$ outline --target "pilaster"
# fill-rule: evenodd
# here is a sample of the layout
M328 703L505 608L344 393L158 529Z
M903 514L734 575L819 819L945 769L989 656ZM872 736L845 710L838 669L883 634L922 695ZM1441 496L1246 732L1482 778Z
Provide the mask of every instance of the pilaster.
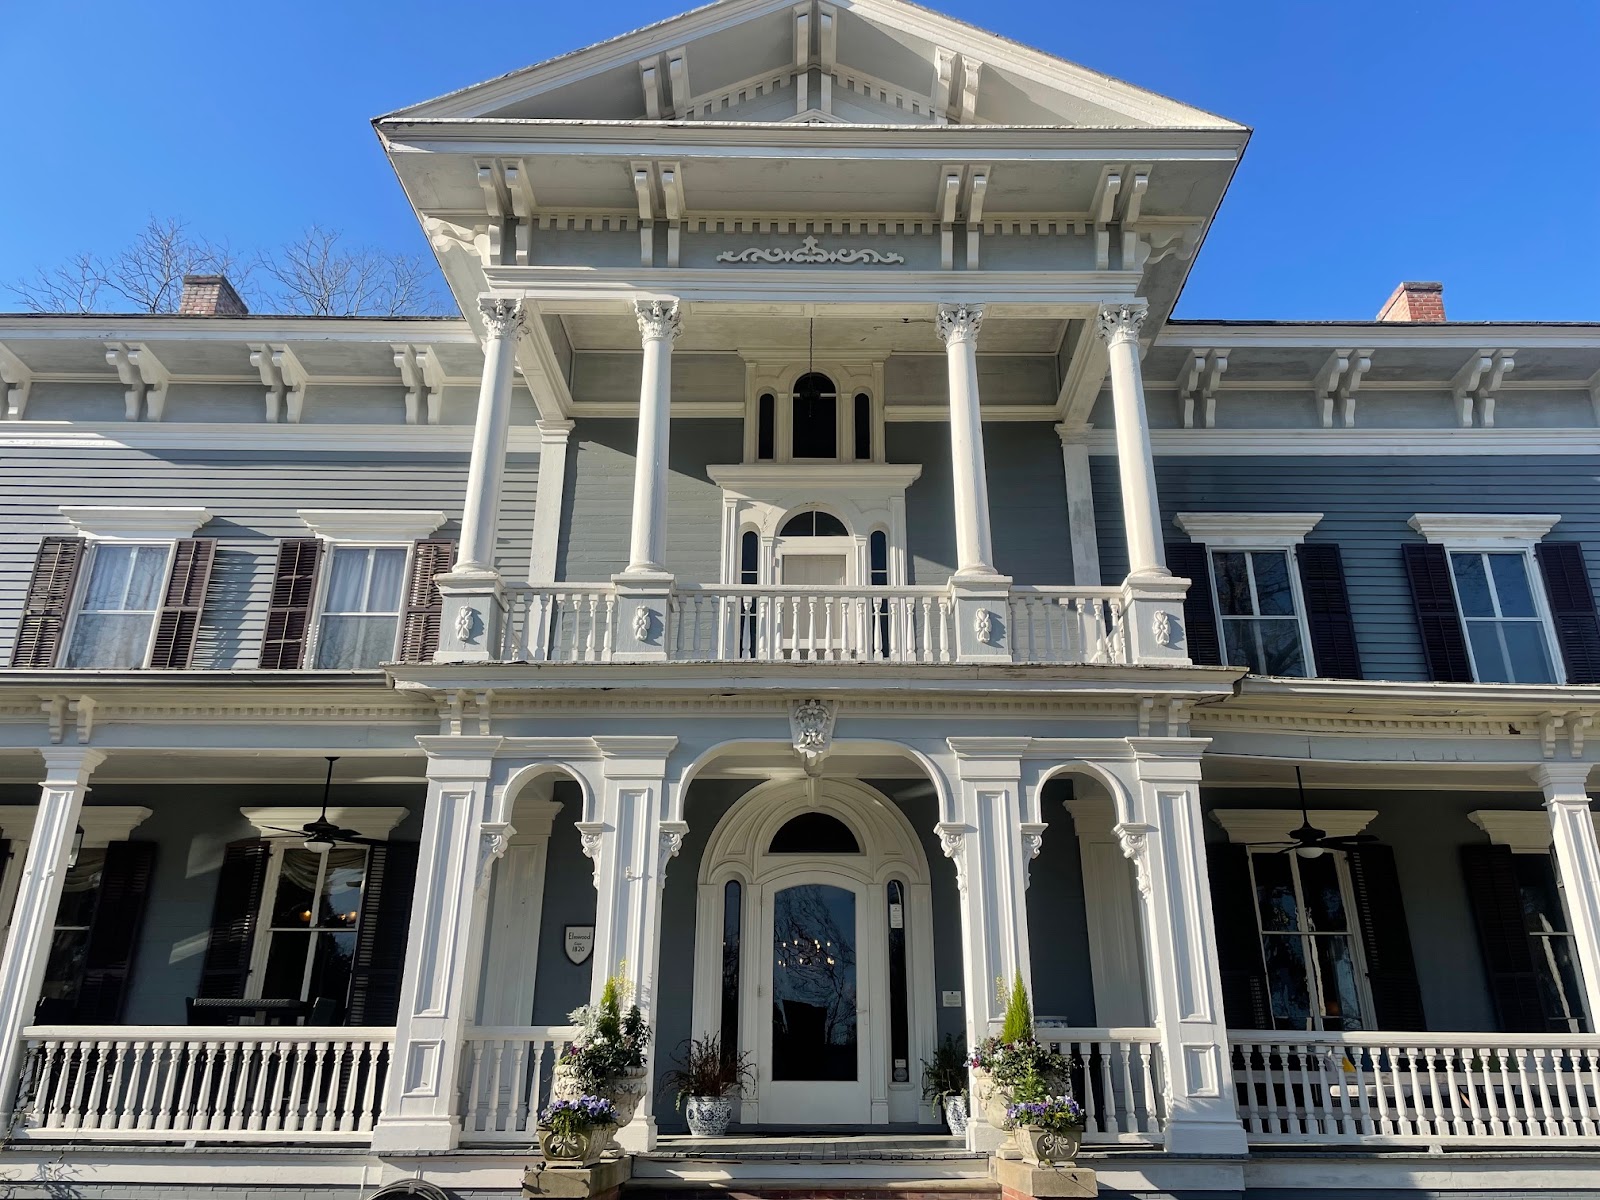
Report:
M1586 785L1591 764L1549 762L1538 765L1533 771L1535 781L1543 791L1552 829L1552 847L1565 899L1569 924L1583 979L1586 1007L1592 1029L1600 1018L1600 846Z
M1139 356L1139 336L1148 312L1144 301L1110 304L1099 311L1097 332L1108 348L1118 465L1131 576L1167 575L1160 523L1160 515Z
M494 820L490 782L501 739L494 737L418 737L428 756L428 789L394 1043L381 1114L372 1136L375 1153L453 1150L461 1132L457 1108L462 1040L475 1008L485 934L488 885L493 866L515 830Z
M40 796L17 890L12 923L0 963L0 1112L8 1129L24 1054L22 1031L32 1022L48 963L57 912L79 817L94 769L105 759L101 751L85 747L52 747L42 751L45 767Z

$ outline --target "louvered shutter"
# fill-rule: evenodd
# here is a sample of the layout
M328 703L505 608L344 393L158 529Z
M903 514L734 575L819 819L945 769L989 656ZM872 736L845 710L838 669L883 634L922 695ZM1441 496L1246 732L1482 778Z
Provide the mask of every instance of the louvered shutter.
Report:
M292 539L280 542L259 664L262 669L295 669L302 665L314 598L317 572L322 550L321 539Z
M1213 598L1208 549L1202 542L1168 542L1165 547L1166 562L1173 575L1191 580L1184 602L1184 619L1189 657L1196 664L1221 665L1223 661L1215 606Z
M1402 553L1413 597L1418 625L1430 679L1442 682L1473 682L1470 659L1451 581L1451 571L1446 549L1438 544L1412 544L1402 545Z
M85 546L85 539L68 537L46 537L41 542L26 595L12 651L11 666L25 668L51 668L56 664Z
M161 608L157 615L155 635L150 667L162 669L182 669L190 667L216 551L216 540L208 538L178 540L174 546L172 564Z
M1362 679L1362 669L1339 546L1331 543L1305 543L1295 549L1299 569L1313 654L1318 678Z
M1600 623L1581 545L1573 542L1540 542L1535 549L1569 684L1600 684Z
M354 959L347 1023L354 1026L385 1026L394 1024L397 1018L402 967L406 956L413 894L420 846L412 842L388 842L371 847L363 889L360 922Z
M270 852L268 844L259 838L232 842L226 847L218 877L208 942L200 978L198 994L201 998L239 999L245 997L261 903L263 886ZM225 1019L236 1023L237 1017Z
M93 920L90 927L85 954L84 973L75 1010L67 1020L73 1024L114 1025L121 1022L130 972L133 966L156 858L156 843L143 841L125 841L108 844Z
M425 539L415 542L411 560L400 646L400 661L410 663L428 662L432 660L439 641L443 606L443 601L433 577L450 569L454 562L456 542L446 539Z
M1210 843L1206 849L1225 1016L1229 1028L1267 1030L1273 1029L1270 995L1262 951L1246 847L1229 843Z
M1521 896L1509 847L1494 845L1466 845L1461 848L1462 865L1492 999L1501 1033L1549 1032L1540 998L1538 980L1524 921Z
M1367 844L1346 853L1377 1027L1384 1030L1422 1031L1427 1029L1416 967L1393 850L1385 844Z

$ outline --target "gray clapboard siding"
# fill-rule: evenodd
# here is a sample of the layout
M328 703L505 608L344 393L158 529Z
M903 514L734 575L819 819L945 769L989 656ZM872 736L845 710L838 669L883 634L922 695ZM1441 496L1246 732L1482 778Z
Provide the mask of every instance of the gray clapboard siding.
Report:
M1061 444L1050 423L990 423L984 426L985 458L997 570L1026 585L1065 585L1073 582ZM890 422L885 426L887 459L892 463L921 464L922 475L906 492L909 582L920 585L938 585L948 580L956 565L952 471L948 424Z
M564 505L558 579L579 582L604 582L628 565L637 427L635 419L591 419L578 422L570 439L575 448ZM686 582L714 583L720 580L722 493L706 472L710 465L739 463L742 459L743 423L737 419L673 419L670 432L665 567Z
M0 543L0 663L8 662L20 610L40 537L74 533L60 512L61 505L205 506L215 515L199 533L218 538L218 553L193 664L198 668L228 669L255 665L276 553L275 539L309 535L295 511L302 508L437 509L448 514L443 536L455 536L464 499L467 467L465 454L324 453L319 454L243 451L153 451L94 447L0 451L0 526L7 536ZM537 455L510 455L501 512L499 565L509 580L527 579L537 475Z
M1341 548L1364 671L1368 678L1411 682L1427 678L1411 595L1400 557L1400 544L1422 540L1406 523L1416 512L1562 513L1548 540L1583 542L1592 585L1600 592L1600 457L1239 457L1194 458L1165 457L1157 459L1157 483L1167 539L1188 539L1171 521L1178 511L1319 512L1326 514L1307 540L1337 543ZM1122 579L1127 563L1115 459L1096 455L1091 466L1103 575L1108 582Z

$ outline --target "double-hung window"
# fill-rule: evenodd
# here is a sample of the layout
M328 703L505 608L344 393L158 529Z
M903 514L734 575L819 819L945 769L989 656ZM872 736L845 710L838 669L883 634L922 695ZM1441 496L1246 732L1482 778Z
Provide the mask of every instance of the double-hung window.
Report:
M1586 1030L1582 983L1579 977L1574 942L1551 854L1512 854L1523 919L1529 942L1541 1008L1552 1032L1578 1033Z
M1192 580L1193 589L1209 585L1217 615L1224 662L1261 675L1306 677L1315 673L1295 552L1307 533L1321 520L1321 513L1182 513L1177 514L1176 524L1208 550L1210 580Z
M1364 990L1345 860L1341 853L1325 852L1312 858L1274 849L1251 851L1250 862L1260 938L1275 1028L1290 1030L1354 1030L1367 1028L1370 1008Z
M155 621L166 582L171 544L98 542L92 547L87 581L80 594L65 663L68 668L138 668L147 665Z
M269 869L265 903L252 974L252 998L301 1001L311 1006L314 1021L335 1025L343 1020L347 1008L358 934L367 861L366 847L338 846L323 855L291 845L274 853Z
M1556 679L1545 619L1538 602L1530 555L1525 551L1485 551L1475 550L1450 550L1451 573L1476 680L1485 683L1553 683Z
M404 546L361 546L339 545L332 547L316 641L315 666L324 669L366 669L395 658L408 553Z

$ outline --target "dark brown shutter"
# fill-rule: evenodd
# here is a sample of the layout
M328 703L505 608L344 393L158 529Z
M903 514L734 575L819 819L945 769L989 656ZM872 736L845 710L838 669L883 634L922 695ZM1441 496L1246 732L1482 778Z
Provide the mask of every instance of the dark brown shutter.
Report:
M51 668L56 664L85 546L84 539L68 537L46 537L41 542L25 598L12 653L11 666L27 668Z
M1414 601L1416 615L1430 678L1442 682L1473 682L1473 677L1465 637L1454 594L1447 551L1439 544L1412 544L1402 545L1402 553Z
M295 669L301 666L309 627L322 544L320 539L291 539L280 542L259 664L262 669Z
M1189 657L1196 664L1221 665L1223 661L1211 577L1208 551L1205 544L1196 542L1170 542L1164 547L1168 565L1173 575L1191 580L1184 604L1184 619Z
M1566 682L1570 684L1600 684L1600 623L1581 545L1573 542L1540 542L1536 551L1559 644L1566 668Z
M456 542L445 539L423 539L415 543L410 566L400 646L400 661L409 663L430 662L438 646L443 606L442 596L434 582L433 576L449 571L454 562Z
M190 667L216 550L216 540L210 538L181 539L175 543L171 569L161 609L157 615L155 637L150 666L159 669L182 669Z
M398 1012L402 967L406 957L413 894L420 846L413 842L388 842L371 847L363 889L360 922L354 961L347 1024L354 1026L393 1026Z
M1361 679L1363 675L1339 545L1329 543L1303 543L1295 551L1301 578L1308 625L1317 676L1322 678Z
M200 978L198 995L202 998L239 999L246 994L265 877L270 851L268 843L258 838L232 842L226 847L218 877L208 942Z
M1427 1029L1414 956L1393 849L1385 844L1367 844L1346 852L1377 1026L1381 1030L1423 1031Z
M117 1024L121 1023L130 973L134 963L156 857L156 843L143 841L126 841L109 843L86 947L84 973L75 1010L68 1020L75 1024Z
M1209 843L1206 849L1226 1022L1231 1029L1273 1030L1270 994L1264 964L1246 847L1229 843Z
M1502 1033L1549 1032L1540 998L1532 951L1524 922L1520 891L1509 847L1471 844L1461 846L1461 861L1496 1016Z

